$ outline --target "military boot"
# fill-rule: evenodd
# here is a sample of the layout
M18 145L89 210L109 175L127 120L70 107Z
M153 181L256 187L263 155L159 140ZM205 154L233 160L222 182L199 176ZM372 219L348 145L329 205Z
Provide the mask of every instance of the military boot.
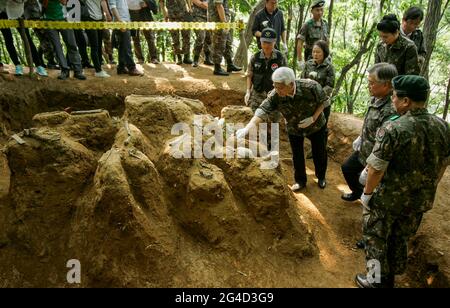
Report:
M361 288L394 288L395 275L390 275L387 277L381 277L381 281L380 283L370 282L366 275L362 274L357 274L355 277L355 281L358 287Z
M183 63L182 55L178 54L176 55L177 61L177 65L182 65Z
M242 69L242 68L237 66L231 62L231 63L227 65L227 72L232 73L230 72L235 72L243 70Z
M194 67L198 67L199 63L198 64L199 60L199 55L194 55L194 58L192 66Z
M215 64L212 62L211 55L209 52L205 52L205 57L204 64L207 65L211 66Z
M183 63L186 64L193 64L193 63L192 59L191 59L189 54L185 54L184 57Z
M221 65L219 64L214 64L214 75L224 76L228 76L230 74L228 73L222 69Z

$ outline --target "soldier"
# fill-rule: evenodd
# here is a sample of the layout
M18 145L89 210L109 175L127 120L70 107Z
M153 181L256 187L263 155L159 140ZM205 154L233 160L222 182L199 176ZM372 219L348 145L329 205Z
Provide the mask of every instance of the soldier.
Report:
M295 183L291 188L294 192L306 187L307 178L305 168L304 149L304 138L306 137L311 140L315 169L315 173L318 179L318 184L321 189L325 189L326 183L325 177L327 166L327 155L325 143L326 128L325 123L326 121L323 112L326 97L321 86L315 81L307 79L301 79L295 80L295 75L292 69L285 67L280 67L272 75L274 88L256 111L254 116L245 128L239 130L235 133L237 138L244 138L252 128L262 122L271 112L278 111L283 115L286 120L288 133L292 151L295 173Z
M422 31L419 28L424 16L422 9L416 7L412 7L405 11L403 16L401 30L402 35L408 38L414 42L418 50L419 62L421 68L423 64L426 56L425 42Z
M178 22L192 22L192 10L190 6L190 2L183 0L166 0L167 6L164 4L165 0L159 0L164 15L165 21ZM182 48L180 48L180 32L177 30L170 32L172 37L173 43L174 52L177 59L177 65L186 64L192 64L193 62L190 56L190 30L185 30L181 31L182 37Z
M157 14L158 8L155 0L128 0L130 15L132 21L147 21L149 22L154 21L153 14ZM149 54L147 61L155 64L159 64L154 32L151 30L142 30L148 46ZM134 51L139 63L144 63L144 56L142 52L140 37L140 30L135 30L132 36L134 47Z
M272 75L273 72L280 67L287 66L287 62L285 56L279 51L274 48L277 38L275 30L270 28L265 28L261 34L261 43L262 49L251 57L248 68L247 75L247 91L244 99L247 106L250 106L254 113L267 96L268 93L273 90Z
M274 29L277 34L277 38L275 46L276 49L281 51L287 56L288 51L286 41L286 32L283 13L278 7L278 0L266 0L264 9L261 10L256 14L254 23L252 29L253 35L256 37L258 48L261 49L260 39L263 29L268 28Z
M312 51L313 58L306 62L305 68L302 73L302 78L308 78L317 81L322 87L328 99L324 110L324 114L327 121L331 112L331 106L330 101L335 82L335 70L333 66L329 57L330 53L327 41L320 40L315 42L313 46L313 53Z
M215 31L213 35L213 53L214 71L214 75L227 76L234 71L239 71L243 69L235 65L232 60L232 45L230 30L221 29ZM209 22L218 22L225 23L230 22L230 12L228 4L228 0L208 0L208 6ZM221 67L221 63L224 56L227 64L227 71L225 72Z
M368 109L365 115L362 131L360 135L353 143L353 149L354 151L341 167L343 174L352 193L345 193L340 197L346 201L355 201L359 199L363 191L363 187L359 182L359 178L360 174L364 169L366 165L366 161L372 151L375 141L376 133L383 123L387 121L393 116L397 114L392 104L391 98L392 92L392 87L391 83L392 79L398 75L397 71L394 65L386 63L377 63L368 70L368 86L371 97Z
M363 223L363 234L366 244L366 260L376 260L380 263L381 279L377 281L368 275L358 274L355 278L357 285L364 288L381 287L394 287L395 275L404 273L407 259L407 245L409 238L415 234L420 224L423 214L432 208L438 184L450 160L450 129L447 122L429 113L425 106L429 91L429 84L422 76L405 75L396 77L392 81L394 91L392 100L396 110L401 115L393 118L382 126L377 132L375 145L367 161L369 167L367 180L361 200L364 206Z
M397 18L394 14L390 14L383 17L383 19L376 25L382 42L379 43L376 49L375 59L375 63L386 62L395 65L399 75L418 75L420 72L417 49L414 43L410 40L400 35L400 24Z
M313 18L309 20L303 25L297 38L298 42L297 49L297 53L298 63L300 70L303 70L305 66L305 62L312 58L312 51L314 43L319 40L325 40L328 44L328 25L326 21L322 19L324 10L325 1L321 0L315 0L312 4L311 11ZM302 53L304 47L304 58Z
M211 47L212 43L211 36L211 32L203 30L195 30L196 39L193 52L194 58L193 67L197 67L202 49L203 49L205 57L204 64L209 65L214 65L211 58ZM193 0L193 18L195 22L207 22L207 18L208 0Z

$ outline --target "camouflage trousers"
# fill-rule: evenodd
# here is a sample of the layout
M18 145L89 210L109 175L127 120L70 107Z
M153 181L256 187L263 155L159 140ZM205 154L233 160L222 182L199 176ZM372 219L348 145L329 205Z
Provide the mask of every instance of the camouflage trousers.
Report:
M183 30L181 31L182 43L182 48L181 46L180 37L180 33L179 29L174 31L170 31L172 39L173 47L173 48L175 55L183 55L181 54L188 55L190 52L190 30ZM186 22L191 21L190 17L188 15L184 14L185 15L169 15L169 20L172 22Z
M218 30L213 33L213 60L214 64L221 64L223 56L227 63L232 63L232 44L231 35L228 30Z
M211 53L211 46L212 44L211 33L210 31L200 30L195 30L196 38L193 51L193 55L198 56L201 54L202 48L205 54L205 55ZM199 17L197 16L193 18L195 22L207 22L207 18Z
M256 110L267 97L267 92L258 92L253 89L252 89L249 100L248 105L252 110L254 114ZM281 118L281 116L280 112L276 111L271 113L270 113L266 119L263 119L269 123L278 123Z
M113 46L111 34L110 30L106 29L104 29L102 35L103 44L103 48L102 53L106 63L110 63L113 62Z
M132 36L134 48L134 50L136 57L139 61L144 61L144 56L142 50L140 36L140 31L142 31L147 42L149 53L147 60L149 62L153 59L157 59L158 57L154 32L150 30L136 30L136 32Z
M407 249L409 240L417 231L422 219L423 213L415 213L408 215L395 215L384 210L377 208L363 211L363 240L365 241L366 261L375 260L379 260L381 267L381 279L398 275L403 274L406 268L407 260Z

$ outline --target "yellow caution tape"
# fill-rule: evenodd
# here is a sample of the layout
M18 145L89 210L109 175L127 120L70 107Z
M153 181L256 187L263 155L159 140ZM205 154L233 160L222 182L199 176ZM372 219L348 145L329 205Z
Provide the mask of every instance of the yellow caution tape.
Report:
M245 28L245 24L241 21L230 23L198 22L78 22L56 21L44 21L24 20L24 28L51 29L91 29L98 30L105 29L120 30L124 29L133 30L212 30L210 31L217 30L231 29L242 30ZM5 28L15 28L19 27L19 21L15 20L0 20L0 29Z

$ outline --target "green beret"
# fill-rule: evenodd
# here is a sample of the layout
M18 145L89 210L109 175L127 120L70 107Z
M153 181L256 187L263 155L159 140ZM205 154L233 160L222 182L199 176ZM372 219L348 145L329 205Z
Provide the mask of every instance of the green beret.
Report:
M323 0L316 0L312 2L312 6L311 8L313 9L317 7L323 7L325 5L325 1Z
M419 102L426 101L430 88L429 84L427 80L421 76L413 75L401 75L393 78L392 83L393 89L396 91L397 95L408 97L414 101Z

